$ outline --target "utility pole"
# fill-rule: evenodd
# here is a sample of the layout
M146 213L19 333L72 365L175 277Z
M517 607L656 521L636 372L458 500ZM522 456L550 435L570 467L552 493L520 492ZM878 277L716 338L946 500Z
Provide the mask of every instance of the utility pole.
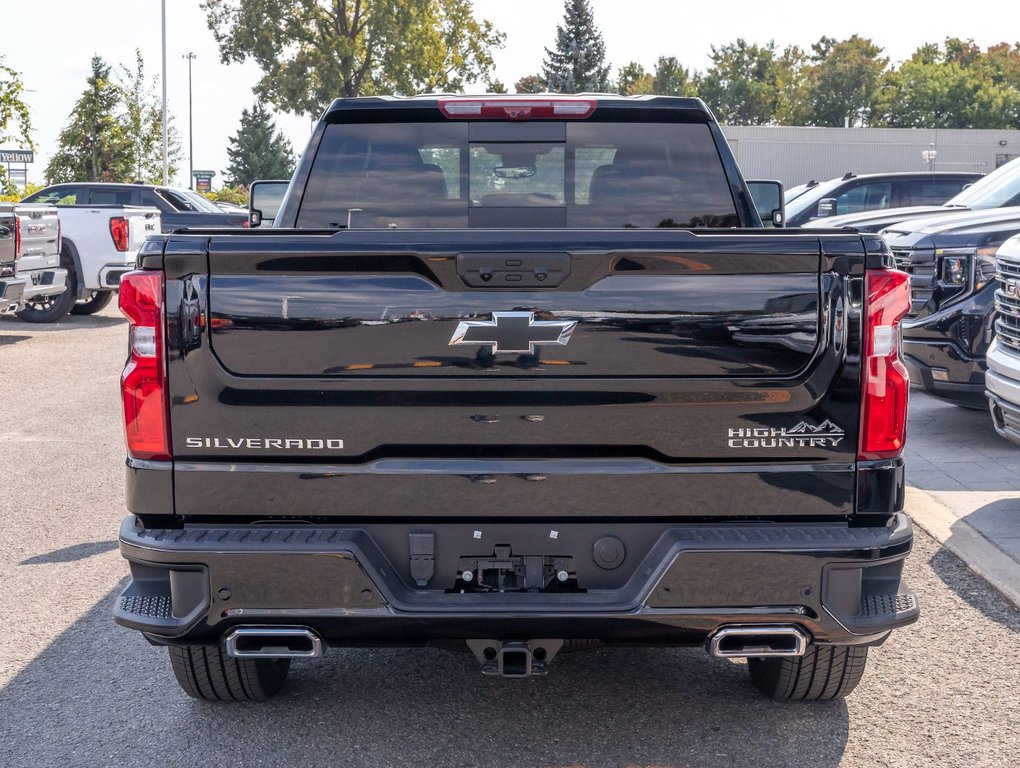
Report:
M162 140L162 181L164 186L168 185L169 180L168 151L168 125L167 102L167 59L166 36L166 0L162 0L161 4L162 18Z
M198 58L194 52L189 52L181 57L188 60L188 78L189 108L189 188L194 190L193 153L193 132L192 109L192 61Z

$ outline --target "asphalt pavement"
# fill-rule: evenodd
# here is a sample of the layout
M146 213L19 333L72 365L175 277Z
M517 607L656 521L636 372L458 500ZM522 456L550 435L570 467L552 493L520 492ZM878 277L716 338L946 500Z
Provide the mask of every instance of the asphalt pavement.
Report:
M199 703L184 696L172 678L166 652L111 622L112 604L127 574L114 542L123 510L123 456L117 380L126 349L126 326L111 306L95 317L36 327L0 317L0 628L0 766L470 766L585 767L832 766L1015 766L1020 749L1016 694L1020 687L1020 612L947 549L920 531L906 573L922 604L922 619L873 651L863 683L845 703L775 704L756 695L741 664L711 659L700 649L658 650L603 649L559 656L548 677L518 681L484 678L469 655L430 649L333 650L324 660L296 663L283 695L265 704L237 705ZM947 438L923 423L962 418L961 435L981 435L983 415L929 403L921 396L912 402L911 453L932 465L909 470L911 483L935 485L941 461L1010 468L1008 444L960 439L939 459ZM965 496L941 498L937 488L918 488L959 519L1017 495L1011 487L972 491L963 484L946 492L1006 494L967 511Z

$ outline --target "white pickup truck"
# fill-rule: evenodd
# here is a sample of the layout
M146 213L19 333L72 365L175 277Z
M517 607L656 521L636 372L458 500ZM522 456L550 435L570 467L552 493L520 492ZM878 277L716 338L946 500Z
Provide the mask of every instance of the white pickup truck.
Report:
M148 235L159 233L161 229L160 214L156 208L104 204L93 196L86 205L75 199L64 199L58 202L60 236L59 267L66 271L65 290L58 293L39 293L32 296L27 289L24 308L17 313L24 321L44 323L58 320L68 314L91 314L105 307L118 287L121 276L134 268L137 251Z
M43 303L50 297L57 297L66 290L67 271L60 266L60 225L57 208L45 205L18 204L14 206L20 241L20 256L16 263L16 275L25 280L23 302Z

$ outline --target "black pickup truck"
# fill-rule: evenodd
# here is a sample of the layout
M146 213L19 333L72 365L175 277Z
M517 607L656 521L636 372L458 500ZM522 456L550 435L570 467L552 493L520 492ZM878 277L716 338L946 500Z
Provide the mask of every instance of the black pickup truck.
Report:
M745 657L754 684L775 699L831 699L847 695L861 679L868 650L919 616L917 602L900 575L913 535L903 510L903 450L908 381L899 357L897 323L909 306L908 282L878 235L764 229L720 129L701 100L659 97L496 96L338 99L315 129L273 228L235 232L193 231L151 238L121 285L120 305L130 322L129 358L122 378L127 441L127 517L119 535L132 577L115 607L115 621L168 648L176 678L188 695L209 700L261 700L281 688L292 658L320 657L329 646L466 644L486 674L519 677L545 673L557 652L596 644L702 646L715 657Z

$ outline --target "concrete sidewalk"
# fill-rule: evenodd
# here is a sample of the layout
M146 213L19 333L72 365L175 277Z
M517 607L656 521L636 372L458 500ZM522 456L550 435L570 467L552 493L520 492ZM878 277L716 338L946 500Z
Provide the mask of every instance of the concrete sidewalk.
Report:
M911 395L906 455L907 467L907 511L918 524L966 562L968 566L1020 608L1020 448L995 435L988 412L968 410L939 401L913 389Z

